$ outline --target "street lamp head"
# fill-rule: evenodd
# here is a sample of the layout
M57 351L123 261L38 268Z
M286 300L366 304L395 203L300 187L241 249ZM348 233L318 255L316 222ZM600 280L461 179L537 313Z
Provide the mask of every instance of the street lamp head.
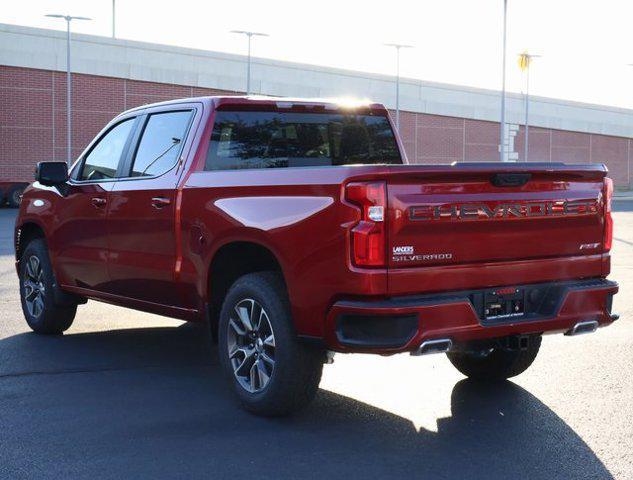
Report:
M67 20L65 21L78 20L92 20L92 18L80 16L76 16L57 14L47 14L44 16L52 18L61 18Z
M231 30L230 33L241 34L242 34L246 35L250 37L255 36L259 36L266 37L270 36L270 35L266 33L249 31L239 30Z
M526 49L525 51L518 53L517 52L517 56L522 57L522 56L532 58L539 58L543 56L541 54L537 54L529 53Z
M385 43L382 45L389 47L393 47L397 49L406 48L414 48L414 46L412 45L405 44L389 43Z

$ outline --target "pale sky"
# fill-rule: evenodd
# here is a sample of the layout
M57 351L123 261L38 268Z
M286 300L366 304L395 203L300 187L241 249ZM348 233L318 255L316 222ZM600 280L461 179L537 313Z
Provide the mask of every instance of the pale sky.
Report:
M261 31L270 34L270 38L254 38L253 56L388 74L395 73L395 53L382 43L408 43L417 48L402 51L401 74L407 77L487 88L499 89L501 85L502 0L401 0L379 1L321 0L313 1L281 0L179 1L116 0L117 37L136 40L235 53L246 53L246 39L228 32L233 29ZM530 94L629 108L633 108L633 68L626 65L633 62L633 0L509 0L507 89L520 93L525 83L517 65L516 55L525 49L544 56L535 61L531 71ZM66 22L42 17L47 13L64 13L93 17L93 22L73 22L73 32L110 36L112 0L13 0L5 2L0 12L0 22L64 30Z

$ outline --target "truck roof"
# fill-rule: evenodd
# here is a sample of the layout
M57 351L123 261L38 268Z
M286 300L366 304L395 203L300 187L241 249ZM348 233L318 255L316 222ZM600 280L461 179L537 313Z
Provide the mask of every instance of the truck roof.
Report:
M125 113L153 107L196 102L202 103L216 107L228 105L242 106L247 105L276 106L281 107L281 106L290 107L293 105L313 106L325 106L334 109L338 109L343 108L348 109L361 108L385 111L387 110L384 105L368 100L362 100L350 98L306 98L284 97L276 97L257 95L221 95L217 96L207 96L182 98L153 103L140 106L127 110Z

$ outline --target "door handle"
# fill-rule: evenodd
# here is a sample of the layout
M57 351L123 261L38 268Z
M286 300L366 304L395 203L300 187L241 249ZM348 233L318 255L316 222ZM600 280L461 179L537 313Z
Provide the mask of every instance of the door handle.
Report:
M171 202L172 201L168 198L162 197L153 197L151 201L152 206L157 209L161 209L166 206L168 206Z
M106 204L106 199L104 198L99 197L95 197L91 199L91 201L92 205L97 208L103 208Z

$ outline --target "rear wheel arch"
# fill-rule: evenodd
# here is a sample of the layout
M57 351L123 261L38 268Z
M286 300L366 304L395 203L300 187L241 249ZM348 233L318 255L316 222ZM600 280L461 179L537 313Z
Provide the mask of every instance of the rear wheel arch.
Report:
M233 241L224 244L215 252L210 261L207 278L207 314L213 336L217 337L218 320L223 301L228 291L235 281L245 275L252 273L270 271L279 273L285 287L287 287L282 266L276 254L269 248L259 243L248 241Z

